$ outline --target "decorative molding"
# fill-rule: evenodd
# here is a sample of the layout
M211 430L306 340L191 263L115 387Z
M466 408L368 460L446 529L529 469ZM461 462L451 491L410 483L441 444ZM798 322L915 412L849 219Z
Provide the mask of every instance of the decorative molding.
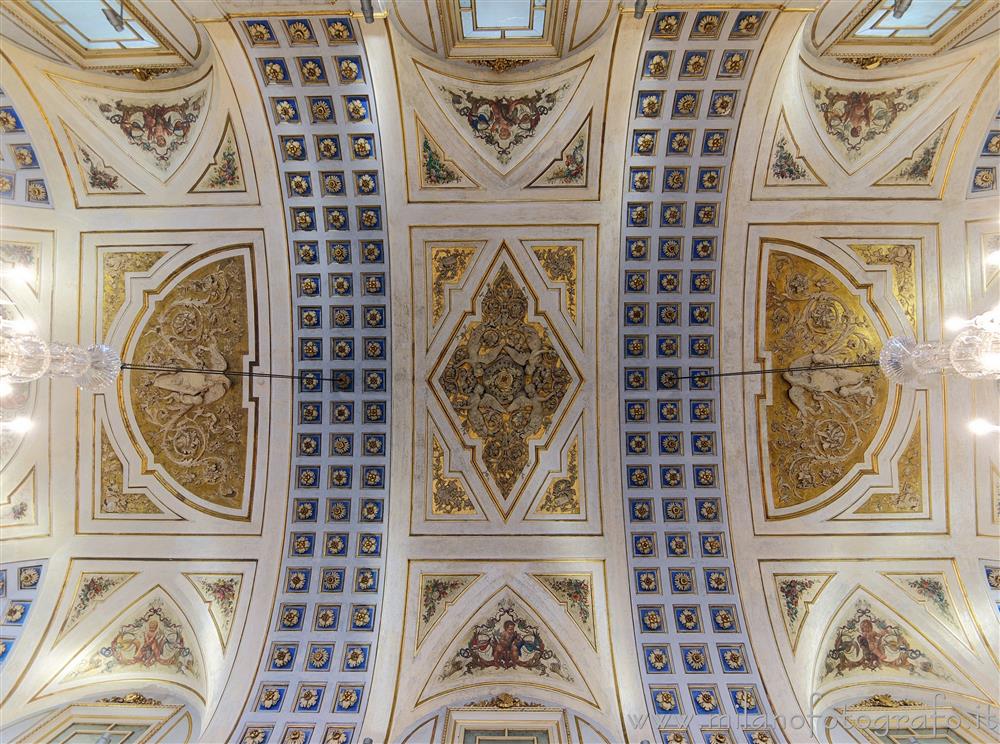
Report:
M157 706L161 706L162 702L159 700L148 698L138 692L133 692L120 696L116 696L98 699L99 703L114 704Z
M541 703L524 701L520 698L506 692L504 692L489 698L476 702L471 702L464 706L467 708L490 708L502 710L534 708L546 707Z
M529 64L536 60L525 58L514 58L498 57L500 58L476 59L471 59L463 60L470 64L491 69L495 73L502 74L522 66Z

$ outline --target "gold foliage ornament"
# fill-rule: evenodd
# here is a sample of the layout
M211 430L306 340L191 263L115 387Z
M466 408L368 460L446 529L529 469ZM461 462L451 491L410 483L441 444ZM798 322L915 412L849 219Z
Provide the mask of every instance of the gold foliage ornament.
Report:
M542 325L528 321L528 298L525 290L518 286L509 268L503 264L482 300L482 317L466 326L453 353L439 377L439 382L467 434L482 441L485 466L505 498L509 498L516 483L530 463L528 441L540 437L547 429L574 379Z
M243 405L242 378L215 373L172 371L132 371L130 379L131 405L139 428L155 460L183 489L208 502L229 509L240 509L243 505L247 467L248 413ZM249 345L246 273L243 257L231 256L201 267L179 282L159 301L135 346L132 363L158 367L202 368L219 372L228 370L241 371Z
M888 382L876 368L796 370L773 376L773 402L766 410L766 437L773 499L777 508L798 506L822 496L861 461L879 426L888 399ZM772 367L814 367L875 361L882 346L877 331L858 300L831 272L800 256L775 250L771 255L767 271L765 350L770 354Z

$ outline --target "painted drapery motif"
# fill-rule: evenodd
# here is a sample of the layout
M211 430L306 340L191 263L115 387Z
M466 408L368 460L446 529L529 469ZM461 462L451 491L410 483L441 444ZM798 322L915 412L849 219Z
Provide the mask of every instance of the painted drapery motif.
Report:
M888 383L875 368L834 368L788 372L773 376L773 403L766 407L765 419L772 498L777 508L802 505L824 494L861 461L878 428L888 400ZM768 260L764 342L764 350L770 354L772 367L821 367L861 361L877 361L881 345L877 331L857 298L831 272L800 256L775 250Z
M553 676L569 682L575 681L571 673L544 637L538 626L529 621L510 599L502 599L498 603L494 612L487 618L473 627L468 641L446 662L439 678L444 680L457 676L476 676L487 670L523 670L541 677Z
M101 87L66 79L55 79L57 86L128 158L133 159L150 175L165 183L185 162L205 124L210 105L213 76L210 70L200 79L172 89L142 91Z
M441 86L440 90L447 97L452 108L465 120L470 131L494 150L496 159L502 164L510 163L513 151L534 136L541 120L551 114L556 104L561 101L570 87L568 82L550 90L541 87L518 95L486 96L466 88Z
M174 156L187 142L193 126L199 120L207 94L202 92L193 96L187 96L171 103L138 103L119 98L109 101L102 101L92 98L86 100L94 106L107 121L119 128L126 142L152 157L158 167L163 170L168 169Z
M505 175L521 164L554 127L570 103L590 63L590 60L552 77L514 83L487 83L452 77L418 64L418 72L441 113L452 125L460 137L495 172ZM572 171L580 170L574 161Z
M865 600L857 599L851 614L838 626L832 643L826 651L821 672L821 679L842 677L848 674L861 672L880 673L900 673L920 677L934 677L949 679L949 675L934 662L902 626L884 617Z
M139 428L155 460L184 489L209 503L232 509L243 508L248 450L248 413L243 404L242 378L215 373L134 371L130 377L131 404ZM241 370L249 348L249 314L244 257L234 256L200 267L175 285L158 303L137 341L132 356L133 363L162 367L203 368L220 372Z
M198 679L201 674L199 664L190 644L193 637L174 613L159 597L153 599L143 612L119 627L105 644L101 645L70 674L71 678L113 673L152 672Z
M844 151L847 158L852 161L861 158L871 144L878 140L895 127L901 114L913 108L935 87L937 83L929 83L878 90L862 90L840 89L824 85L820 86L810 83L809 89L814 105L822 120L826 132Z

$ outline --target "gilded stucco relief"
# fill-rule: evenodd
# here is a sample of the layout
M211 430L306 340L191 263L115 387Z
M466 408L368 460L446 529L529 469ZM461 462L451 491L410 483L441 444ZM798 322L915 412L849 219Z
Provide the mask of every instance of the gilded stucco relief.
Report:
M148 272L153 267L166 255L166 251L109 251L103 256L102 275L103 288L102 307L102 337L107 335L113 320L125 303L128 275Z
M507 263L502 263L488 286L478 314L460 330L450 356L437 376L437 383L445 395L466 437L477 444L477 454L501 496L497 506L507 515L515 502L514 488L528 473L531 441L545 437L564 398L572 393L573 376L568 367L565 353L556 348L545 325L528 322L529 305L527 293L515 278Z
M915 336L920 334L920 325L918 321L918 250L916 245L904 243L863 243L847 242L848 247L864 262L870 266L888 266L891 270L892 281L891 290L894 297L898 301L911 325Z
M920 513L925 510L925 479L923 473L925 460L920 422L919 418L896 465L899 488L893 492L871 494L853 513L859 515L891 515Z
M415 510L413 525L465 521L489 522L479 526L488 530L503 529L503 523L535 523L535 530L549 529L541 524L576 523L578 529L591 530L601 513L586 486L593 465L584 457L593 445L593 433L581 416L581 392L592 384L586 373L588 340L586 329L595 308L587 298L585 258L593 243L559 227L556 237L544 237L553 228L531 228L531 232L486 240L480 237L494 231L465 231L464 239L430 228L414 274L426 277L420 293L427 297L427 308L413 316L415 331L427 327L426 336L416 332L415 343L427 351L418 376L426 382L426 424L427 435L415 441L419 460L427 463L417 474L420 509Z
M889 383L872 367L792 371L773 376L771 398L760 410L761 433L769 476L768 500L771 509L786 516L827 498L836 485L855 468L865 466L867 451L880 427L889 398ZM767 358L769 367L828 367L839 364L876 361L882 344L878 329L855 292L825 267L803 256L774 249L767 258L764 327L759 329L761 355Z
M430 267L431 274L430 283L430 298L432 310L430 314L431 328L436 330L442 318L450 308L449 297L453 288L460 288L467 271L474 257L483 244L455 245L444 243L431 246Z
M99 490L96 495L97 503L97 513L103 516L116 515L164 515L164 510L145 493L125 487L124 464L112 444L105 427L101 425L100 454ZM172 514L169 518L174 518Z
M580 468L581 451L581 438L578 430L567 442L562 458L563 469L550 477L536 499L526 519L564 518L576 515L583 517L584 500L581 495L586 493Z
M215 511L218 516L237 517L247 509L248 459L251 455L250 420L244 401L244 383L241 377L198 372L132 371L127 380L131 416L150 453L151 464L162 470L168 489L188 494L209 505L223 508ZM241 254L200 266L168 288L160 287L161 296L131 344L129 356L131 363L157 367L205 368L220 372L241 372L250 351L251 308L247 295L247 259Z
M430 470L431 476L429 512L431 518L454 517L484 519L481 508L473 499L472 490L460 470L451 466L449 453L445 449L439 429L428 419L428 435L430 442Z

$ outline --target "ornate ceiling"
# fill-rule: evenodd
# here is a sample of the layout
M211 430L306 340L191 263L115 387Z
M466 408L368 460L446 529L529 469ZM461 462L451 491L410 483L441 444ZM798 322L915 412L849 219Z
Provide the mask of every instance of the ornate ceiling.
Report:
M32 429L0 428L0 697L6 741L323 743L728 743L995 742L1000 636L1000 456L995 435L972 438L966 420L1000 415L997 384L954 379L905 389L865 367L717 378L712 372L873 361L891 335L929 342L950 337L946 319L984 312L1000 300L997 164L1000 147L996 5L976 0L930 0L861 2L656 5L642 12L598 0L376 2L372 23L354 3L228 1L79 3L13 1L4 6L0 78L0 269L3 318L31 323L46 339L113 346L128 363L192 370L124 371L114 387L92 395L56 378L13 387L3 413L31 417ZM122 12L125 28L116 32L102 9Z

